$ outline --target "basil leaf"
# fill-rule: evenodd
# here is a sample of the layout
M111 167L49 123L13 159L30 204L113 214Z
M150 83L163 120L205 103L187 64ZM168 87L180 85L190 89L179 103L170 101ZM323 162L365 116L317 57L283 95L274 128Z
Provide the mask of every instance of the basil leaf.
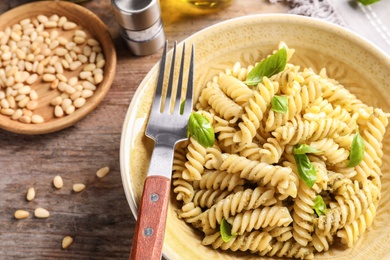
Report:
M205 148L213 146L215 137L214 134L214 130L212 126L207 117L204 116L198 113L192 112L189 118L188 127L188 136L192 136L195 140Z
M232 234L231 231L232 228L230 224L229 224L223 217L220 225L220 229L221 237L224 242L229 242L235 235Z
M307 155L305 154L294 154L294 156L297 166L299 176L301 180L303 180L306 185L311 188L314 184L316 180L317 175L316 174L316 170L315 166L311 163Z
M318 216L325 215L327 210L326 204L325 203L321 195L319 195L315 198L314 203L314 209L317 215Z
M287 63L287 52L285 48L281 48L275 53L271 55L263 60L258 64L248 73L246 81L244 83L250 86L254 86L262 82L264 76L270 77L284 70Z
M181 116L184 112L185 104L186 99L185 101L184 99L180 105L180 114Z
M288 98L289 97L285 96L274 95L271 101L271 109L276 112L283 113L281 114L286 114L288 109Z
M379 0L356 0L359 2L364 5L368 5L381 1Z
M359 130L357 127L356 132L356 133L352 141L350 155L350 160L347 166L348 167L353 167L357 165L363 160L365 148L364 141L362 137L359 132Z
M299 154L316 153L322 153L323 151L317 149L311 146L304 144L298 144L294 146L293 151L294 154Z

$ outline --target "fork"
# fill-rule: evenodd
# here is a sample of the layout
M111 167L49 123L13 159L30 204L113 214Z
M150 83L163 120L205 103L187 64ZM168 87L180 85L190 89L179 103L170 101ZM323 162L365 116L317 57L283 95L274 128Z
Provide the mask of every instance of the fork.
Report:
M160 69L154 98L146 131L146 135L155 141L155 146L152 153L148 174L145 181L138 216L130 257L131 260L154 260L161 259L170 190L172 165L174 153L174 149L176 144L187 139L187 126L189 117L192 110L193 83L194 63L194 47L192 44L188 73L188 79L187 86L183 87L184 62L185 58L185 43L183 43L182 58L181 57L179 72L177 76L176 94L174 83L176 52L177 46L176 41L174 44L172 58L165 97L164 99L164 81L166 77L165 69L166 65L168 42L166 42L160 64ZM185 93L185 98L182 102L182 97ZM168 105L169 109L165 109Z

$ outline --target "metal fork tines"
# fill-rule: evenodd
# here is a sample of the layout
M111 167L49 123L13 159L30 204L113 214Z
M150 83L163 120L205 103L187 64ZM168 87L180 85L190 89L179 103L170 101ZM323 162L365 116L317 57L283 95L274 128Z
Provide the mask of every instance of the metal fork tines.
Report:
M167 170L164 174L157 170L162 168L166 169L170 169L173 155L168 157L168 150L173 149L176 143L186 139L187 137L187 125L189 116L192 110L193 79L194 61L194 46L192 46L189 68L188 69L188 77L187 84L183 84L183 80L185 64L185 43L183 43L182 56L179 71L177 77L177 85L174 84L176 56L177 45L175 41L173 49L171 65L169 73L168 86L164 85L167 66L166 61L167 57L167 42L164 47L164 52L161 60L160 69L156 90L148 124L146 131L146 135L151 138L156 142L156 148L163 146L163 156L157 161L151 161L150 170L152 175L155 174L162 175L170 178L171 172Z
M179 142L187 139L187 126L189 117L192 110L193 83L194 63L194 47L192 45L189 65L185 66L185 56L186 52L185 43L183 43L183 49L181 55L181 59L176 59L177 51L177 44L175 43L173 48L171 65L166 64L168 43L166 42L160 65L160 70L154 98L146 131L146 135L155 141L155 145L151 158L148 174L146 178L138 213L136 228L131 251L130 260L140 259L156 260L161 258L162 247L164 238L166 220L170 189L172 165L175 145ZM178 72L176 69L176 63L180 63ZM168 67L169 75L165 72ZM187 84L183 83L187 80Z

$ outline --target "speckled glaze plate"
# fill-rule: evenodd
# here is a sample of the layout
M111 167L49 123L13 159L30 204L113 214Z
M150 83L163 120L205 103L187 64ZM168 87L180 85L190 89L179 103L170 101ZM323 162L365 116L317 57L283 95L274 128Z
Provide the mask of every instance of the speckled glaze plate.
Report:
M328 75L336 79L367 104L381 108L385 111L390 112L390 58L377 48L357 35L341 27L322 21L300 16L280 14L248 16L226 21L203 30L185 40L186 44L196 44L195 67L195 81L196 93L217 73L225 68L229 68L238 60L245 66L259 60L276 48L281 40L285 42L296 51L291 62L304 67L312 67L318 72L321 68L326 67ZM153 143L144 134L158 71L157 63L141 83L131 103L123 125L120 156L123 185L131 210L136 218L138 204L142 193L143 184L147 171ZM390 259L390 226L388 222L390 215L390 141L388 131L384 140L384 148L382 188L382 197L374 223L353 248L347 248L334 244L329 252L316 255L316 259L344 260L349 259ZM171 196L163 251L166 258L171 260L200 259L271 259L247 254L217 251L201 245L202 235L176 217L175 210L179 208L173 196Z

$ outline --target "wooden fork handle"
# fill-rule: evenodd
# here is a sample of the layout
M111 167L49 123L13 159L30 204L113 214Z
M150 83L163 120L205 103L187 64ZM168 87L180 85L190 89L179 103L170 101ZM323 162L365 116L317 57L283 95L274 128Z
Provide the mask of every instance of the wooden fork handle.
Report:
M162 249L164 238L166 221L171 179L161 176L148 176L145 181L144 188L142 195L141 202L138 214L135 233L133 239L130 260L161 260Z

